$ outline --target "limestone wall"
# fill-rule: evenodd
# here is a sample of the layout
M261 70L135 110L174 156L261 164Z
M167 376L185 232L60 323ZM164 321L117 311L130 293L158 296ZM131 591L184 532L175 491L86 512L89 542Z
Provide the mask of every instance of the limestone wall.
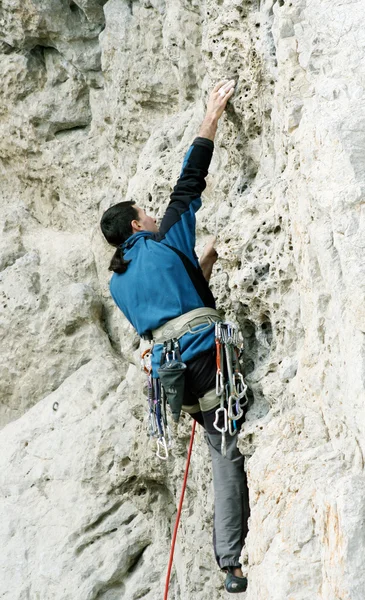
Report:
M252 514L243 559L249 582L246 600L363 600L365 533L364 197L365 185L365 14L362 0L107 0L3 0L0 9L0 109L1 223L0 494L0 596L6 600L159 600L162 596L170 541L191 426L187 418L176 429L173 455L167 464L158 461L146 434L144 384L139 365L139 339L109 299L107 267L111 252L99 234L98 219L108 206L127 197L161 217L183 158L203 119L207 95L215 82L225 77L237 79L237 90L220 125L203 206L198 217L198 251L209 234L217 232L219 259L212 276L212 288L227 318L237 320L244 333L246 373L254 398L240 437L240 448L246 456ZM174 600L217 600L224 597L222 574L216 569L211 542L213 499L207 450L201 431L197 433L170 594Z

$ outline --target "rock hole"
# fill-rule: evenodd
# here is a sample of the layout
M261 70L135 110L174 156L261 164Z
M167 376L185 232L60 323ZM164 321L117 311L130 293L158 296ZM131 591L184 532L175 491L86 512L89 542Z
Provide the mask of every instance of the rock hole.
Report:
M123 525L129 525L137 516L137 514L134 514L130 515L124 522L123 520Z

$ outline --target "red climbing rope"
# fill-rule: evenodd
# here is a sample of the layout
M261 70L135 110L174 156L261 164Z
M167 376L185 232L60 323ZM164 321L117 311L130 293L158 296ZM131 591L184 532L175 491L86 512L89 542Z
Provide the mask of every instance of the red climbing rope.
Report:
M197 421L193 420L192 430L190 440L185 471L183 484L180 499L177 516L176 518L172 540L170 554L166 579L164 596L164 600L167 600L171 573L173 561L175 545L177 534L182 508L186 487L191 456L193 445L195 430Z

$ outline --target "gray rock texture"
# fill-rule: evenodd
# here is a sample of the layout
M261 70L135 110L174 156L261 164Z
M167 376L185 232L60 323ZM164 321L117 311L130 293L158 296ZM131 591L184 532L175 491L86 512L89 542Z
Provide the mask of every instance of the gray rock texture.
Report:
M146 431L145 386L139 363L140 341L109 298L107 265L112 252L100 235L98 223L103 210L121 199L135 198L139 205L161 217L187 148L197 133L209 91L220 78L236 78L237 89L220 124L203 206L198 216L198 252L209 234L217 233L219 258L211 282L220 308L241 326L245 343L245 369L253 397L239 443L246 460L251 505L250 532L241 558L249 583L246 600L363 600L365 585L365 392L365 283L364 238L365 150L365 16L363 2L354 0L114 0L3 0L0 7L0 191L1 397L0 406L0 598L7 600L156 600L162 598L168 556L191 424L186 417L174 430L174 446L168 463L159 462ZM202 431L197 432L169 596L175 600L216 600L225 597L222 574L216 568L211 544L213 496L208 455Z

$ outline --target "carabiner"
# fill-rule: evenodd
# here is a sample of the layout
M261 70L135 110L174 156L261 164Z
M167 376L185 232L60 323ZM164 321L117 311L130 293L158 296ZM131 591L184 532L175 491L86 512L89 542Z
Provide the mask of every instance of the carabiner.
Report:
M147 348L141 355L141 366L144 371L147 375L150 375L152 371L151 360L152 355L151 348ZM146 364L146 360L147 362L149 364Z
M166 441L164 436L160 436L156 441L157 443L157 447L156 456L162 460L167 460L168 456L169 456ZM160 455L160 447L164 453L164 455Z
M226 437L225 432L222 431L221 451L221 455L224 457L226 456L227 452Z
M217 371L216 376L216 394L217 396L221 396L223 394L224 390L224 384L223 375L221 371Z
M224 407L220 407L216 409L215 416L215 420L213 424L214 427L217 431L222 433L222 434L226 432L228 428L228 422L227 409ZM221 412L223 412L224 418L224 424L222 428L221 429L218 425L219 417Z
M224 349L225 347L226 362L228 374L229 385L230 393L232 394L234 390L233 370L231 353L231 349L228 344L225 344Z
M228 418L232 420L233 421L235 421L239 419L243 416L243 412L240 405L239 400L240 399L236 396L230 395L228 401ZM235 404L235 412L234 414L233 408L233 404Z
M237 426L235 421L230 419L229 418L228 425L228 431L230 435L230 436L234 436L237 432Z
M148 421L149 425L149 435L150 437L154 437L157 433L156 422L155 418L155 414L152 411L150 412L149 413Z
M245 382L242 374L238 372L234 372L234 381L237 391L240 386L241 390L238 394L238 398L240 399L245 396L247 390L247 386ZM238 387L236 383L236 382L236 378L238 378Z
M239 401L240 407L243 409L248 403L248 398L246 394L245 396L241 397Z

